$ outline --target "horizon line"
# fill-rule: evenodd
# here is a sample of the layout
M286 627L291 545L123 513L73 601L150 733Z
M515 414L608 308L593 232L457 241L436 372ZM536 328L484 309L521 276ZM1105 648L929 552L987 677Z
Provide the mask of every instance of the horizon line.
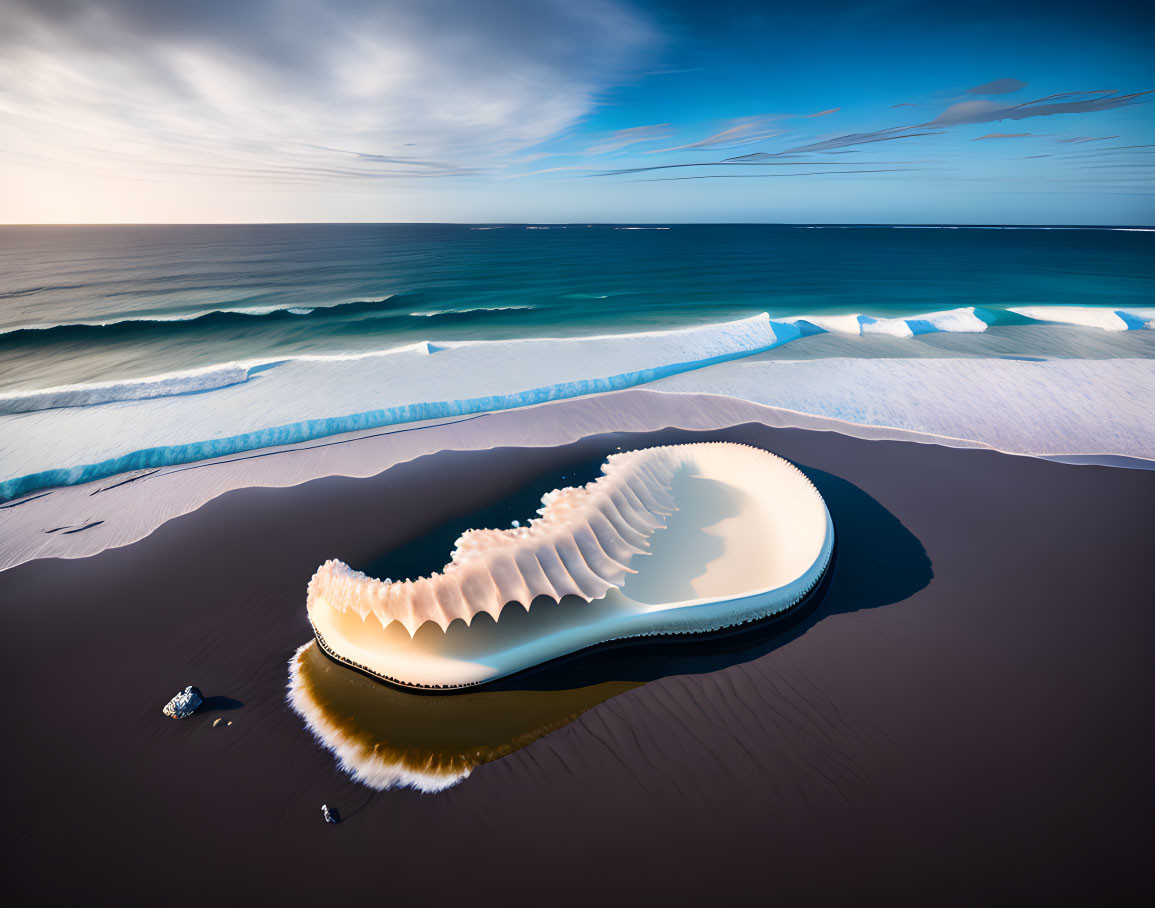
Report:
M929 227L1047 229L1118 229L1155 230L1155 223L1045 223L946 222L808 221L601 221L430 221L239 221L223 222L201 221L146 221L0 222L0 228L23 227L228 227L255 226L472 226L495 227L577 227L600 226L629 227L746 226L819 227Z

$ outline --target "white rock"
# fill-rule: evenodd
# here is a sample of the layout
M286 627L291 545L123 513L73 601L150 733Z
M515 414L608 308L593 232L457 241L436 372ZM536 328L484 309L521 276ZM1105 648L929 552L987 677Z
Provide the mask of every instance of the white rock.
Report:
M200 690L194 686L189 686L173 697L163 709L164 715L174 719L183 719L193 714L203 703L204 699Z

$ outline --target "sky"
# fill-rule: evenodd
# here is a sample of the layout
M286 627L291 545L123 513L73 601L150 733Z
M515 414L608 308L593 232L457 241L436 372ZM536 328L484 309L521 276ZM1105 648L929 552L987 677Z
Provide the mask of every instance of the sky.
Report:
M833 0L810 4L710 0L0 0L0 223L208 223L281 221L936 223L1152 225L1155 218L1155 6L1149 2Z

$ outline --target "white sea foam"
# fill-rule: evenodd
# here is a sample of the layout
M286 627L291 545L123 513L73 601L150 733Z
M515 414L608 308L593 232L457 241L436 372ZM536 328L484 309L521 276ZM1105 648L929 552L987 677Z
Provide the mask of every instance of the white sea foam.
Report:
M747 319L678 330L567 339L527 339L492 342L425 342L378 353L293 358L259 371L249 363L249 380L223 386L207 394L113 400L100 407L82 406L0 416L0 498L11 498L36 488L78 483L128 470L192 461L362 429L504 409L628 387L706 365L766 350L800 336L798 326L774 323L764 314ZM101 389L102 400L112 396L109 389Z
M806 322L826 332L862 335L879 334L900 337L910 337L920 334L939 332L966 333L978 333L986 330L989 324L977 316L974 306L906 317L878 318L860 314L825 316L801 316L782 320L791 323Z
M1100 328L1112 331L1148 329L1155 327L1155 307L1149 307L1125 309L1112 309L1100 307L1066 306L1035 306L1031 307L1013 307L1008 311L1036 321Z
M649 387L668 392L709 393L862 425L897 428L928 435L980 441L1005 451L1036 455L1108 453L1155 460L1155 424L1150 417L1155 400L1155 360L1135 359L1025 361L1000 359L877 359L841 358L803 361L752 361L723 364L656 382Z
M62 386L50 389L0 394L0 416L55 408L82 407L118 401L139 400L195 393L217 389L246 381L254 364L246 363L231 363L202 369L140 379Z
M412 317L431 317L478 312L494 312L524 310L533 310L538 307L531 305L508 305L510 306L473 307L444 309L437 309L429 311L414 311L407 314Z
M754 354L818 333L841 332L909 337L930 332L982 332L999 313L963 308L910 317L882 318L864 315L796 317L772 320L765 314L737 321L676 330L576 338L462 342L426 341L389 350L361 354L301 356L270 363L232 363L198 371L119 382L49 389L0 397L0 500L49 486L79 483L129 470L183 463L370 428L498 410L630 387ZM1119 330L1155 327L1155 309L1110 310L1075 307L1025 307L1011 311L1016 318ZM848 386L820 405L774 398L766 403L868 424L886 424L847 403L855 389ZM1078 447L1056 430L1042 449L1060 453L1112 453L1155 457L1155 447L1117 435L1095 447ZM928 394L896 381L888 392L920 398L928 412L949 408L958 395L949 383ZM1073 409L1124 407L1091 389L1071 388ZM990 390L984 405L999 410L995 396L1028 393L1012 384ZM986 441L992 429L982 426L960 436ZM1059 393L1032 386L1029 393L1055 398ZM734 395L763 400L745 387ZM1079 429L1080 446L1088 436Z

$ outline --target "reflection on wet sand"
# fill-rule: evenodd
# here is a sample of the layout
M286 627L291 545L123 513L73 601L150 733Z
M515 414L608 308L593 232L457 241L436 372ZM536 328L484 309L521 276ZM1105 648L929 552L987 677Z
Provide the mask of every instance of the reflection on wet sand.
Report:
M290 662L289 702L319 742L335 755L342 769L359 781L377 790L407 786L429 792L441 791L465 778L476 766L506 756L570 722L595 705L643 683L639 681L610 681L567 689L545 690L495 690L439 695L404 691L371 679L328 659L313 640L296 651Z

